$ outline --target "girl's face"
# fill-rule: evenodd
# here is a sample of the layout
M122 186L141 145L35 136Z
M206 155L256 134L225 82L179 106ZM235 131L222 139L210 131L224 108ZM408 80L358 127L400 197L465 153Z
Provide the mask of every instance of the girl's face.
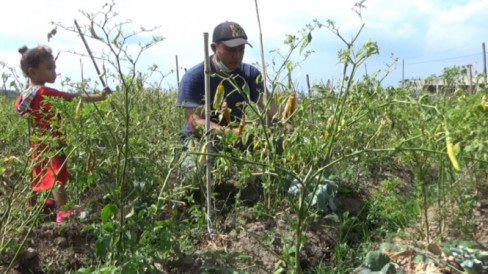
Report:
M55 63L54 58L47 58L40 62L38 67L36 68L29 68L29 76L33 85L43 85L47 82L48 83L54 83L54 82L56 78L56 67Z

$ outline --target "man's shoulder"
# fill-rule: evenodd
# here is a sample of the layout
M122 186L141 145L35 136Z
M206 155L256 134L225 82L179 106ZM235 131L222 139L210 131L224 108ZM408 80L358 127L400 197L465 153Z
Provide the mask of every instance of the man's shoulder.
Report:
M197 75L202 74L200 73L204 71L204 64L205 63L201 62L197 64L188 69L185 73L185 75Z
M204 67L203 62L192 67L186 71L181 80L181 89L194 88L196 84L196 86L204 85Z

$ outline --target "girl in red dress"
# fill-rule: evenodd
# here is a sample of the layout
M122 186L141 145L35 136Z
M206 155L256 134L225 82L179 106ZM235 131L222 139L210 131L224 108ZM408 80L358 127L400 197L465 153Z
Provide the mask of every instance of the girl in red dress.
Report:
M66 162L66 156L61 152L64 145L63 136L51 122L55 119L62 119L59 115L55 115L51 108L53 107L45 99L49 97L57 97L69 101L80 96L85 101L91 101L91 102L104 100L111 92L109 88L105 87L100 94L89 94L69 93L50 88L45 86L46 83L54 83L56 78L56 70L55 60L51 48L44 46L40 46L30 49L25 46L18 50L22 54L21 61L21 68L23 72L30 80L30 84L26 89L22 91L15 104L15 108L19 114L30 119L32 127L32 135L37 138L31 138L30 145L34 152L32 156L34 160L32 188L33 192L43 191L52 189L52 193L58 210L57 221L61 222L64 217L71 215L72 211L59 211L60 208L66 204L67 200L65 186L70 175L67 169ZM57 144L55 148L53 142ZM32 200L28 203L32 205ZM48 139L52 139L49 141L44 141Z

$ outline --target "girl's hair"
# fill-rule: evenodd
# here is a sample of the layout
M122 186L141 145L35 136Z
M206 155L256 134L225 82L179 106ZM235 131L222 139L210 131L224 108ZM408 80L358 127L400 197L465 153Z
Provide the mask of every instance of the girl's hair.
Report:
M29 50L25 45L18 50L22 55L20 64L23 72L28 77L28 70L30 67L34 68L38 68L39 64L44 60L54 58L52 52L50 48L46 46L38 46Z

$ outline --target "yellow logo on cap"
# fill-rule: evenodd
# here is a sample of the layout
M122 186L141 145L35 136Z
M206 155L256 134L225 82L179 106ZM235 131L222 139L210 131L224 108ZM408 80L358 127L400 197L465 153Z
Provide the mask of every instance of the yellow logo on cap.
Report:
M244 36L244 31L239 25L235 25L231 24L230 27L232 34L233 37L240 36Z

